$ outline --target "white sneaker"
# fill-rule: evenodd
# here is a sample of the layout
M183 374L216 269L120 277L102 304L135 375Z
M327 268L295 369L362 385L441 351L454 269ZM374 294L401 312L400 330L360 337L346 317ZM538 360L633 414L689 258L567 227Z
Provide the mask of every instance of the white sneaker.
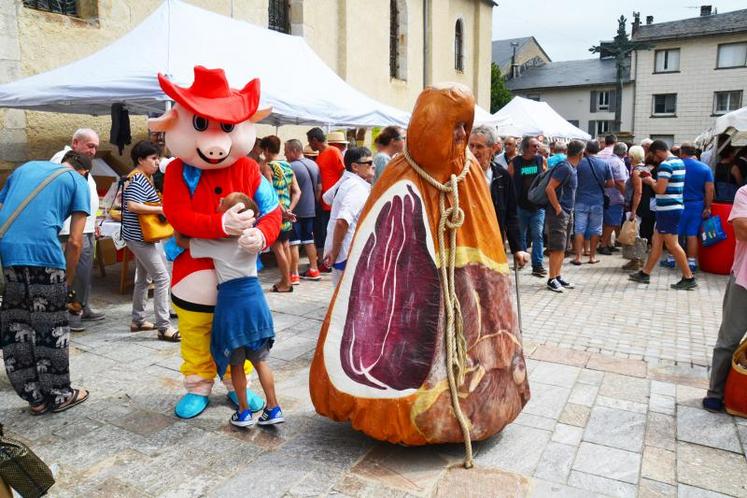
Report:
M559 293L563 293L563 287L556 277L547 282L547 288L552 291Z

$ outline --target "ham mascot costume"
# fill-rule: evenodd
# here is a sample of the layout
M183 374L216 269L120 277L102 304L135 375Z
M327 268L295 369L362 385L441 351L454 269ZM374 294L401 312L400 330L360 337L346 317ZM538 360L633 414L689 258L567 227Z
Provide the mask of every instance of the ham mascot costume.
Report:
M351 420L353 427L379 440L408 445L420 445L464 441L467 449L466 467L472 466L471 440L487 439L513 420L528 401L530 395L509 269L484 173L466 147L476 104L468 87L453 85L426 88L417 100L408 128L406 153L392 160L376 183L361 214L344 273L338 285L322 327L310 373L310 393L317 412L338 421Z
M275 190L260 173L257 163L246 156L254 145L256 134L254 123L268 116L270 109L258 110L260 86L256 78L239 91L229 88L223 69L194 68L194 81L190 89L176 86L162 75L157 76L163 91L176 102L174 107L162 116L149 121L150 130L166 132L166 145L176 159L170 163L165 176L163 203L164 213L176 231L188 237L208 239L217 239L232 235L240 236L238 243L249 252L259 252L274 242L280 230L281 214ZM210 337L213 313L217 295L217 281L212 260L208 258L195 259L185 250L176 256L173 264L172 301L178 316L181 336L182 372L187 393L177 404L175 411L179 418L197 417L206 407L217 371L210 350ZM243 192L255 201L261 213L237 213L243 206L239 204L224 213L217 212L220 199L231 192ZM247 391L252 411L261 411L265 402L255 393ZM224 379L231 401L238 404L230 379ZM251 372L251 365L247 362L246 371Z

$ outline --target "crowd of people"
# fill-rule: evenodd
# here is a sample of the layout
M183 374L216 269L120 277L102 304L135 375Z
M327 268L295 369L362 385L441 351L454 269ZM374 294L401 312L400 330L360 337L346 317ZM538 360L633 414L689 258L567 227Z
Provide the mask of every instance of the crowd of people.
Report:
M630 147L611 134L596 140L546 143L545 137L499 137L491 126L478 126L471 130L467 146L483 170L506 249L512 254L517 270L531 264L531 275L545 279L547 288L558 294L575 287L562 273L566 257L571 265L596 264L599 257L621 252L616 239L625 221L634 221L644 249L623 266L634 282L648 284L657 261L677 265L683 277L670 287L683 291L696 287L698 236L702 220L709 217L712 201L744 199L747 161L727 148L719 158L713 175L711 168L698 159L698 150L687 142L671 148L662 140L646 140ZM48 161L32 161L16 169L0 193L2 222L11 222L0 230L1 250L6 283L2 305L2 346L6 369L15 391L30 404L32 414L63 411L88 399L88 391L70 387L67 331L83 331L85 321L103 320L104 314L90 307L93 249L98 232L96 220L100 200L90 170L100 140L94 130L80 129L73 136L71 144ZM280 273L270 291L289 294L303 281L321 281L321 273L330 273L335 284L344 270L355 227L372 187L392 158L405 150L405 130L392 126L383 129L374 140L375 153L365 147L349 146L344 134L312 128L306 134L308 144L271 135L258 138L250 156L274 190L282 211L281 233L270 247ZM137 261L130 331L155 331L159 340L181 341L170 306L170 263L163 245L144 240L139 215L163 215L158 184L162 147L150 141L140 141L131 148L132 171L126 178L121 198L121 237ZM214 258L223 307L213 327L228 329L234 321L252 321L253 329L266 331L255 339L267 345L242 351L219 363L222 372L229 368L240 392L232 424L246 426L252 415L244 389L246 378L242 366L248 358L256 367L271 410L263 416L266 423L283 421L266 358L274 337L269 312L242 316L229 304L260 288L246 284L246 278L256 278L257 258L241 253L235 240L219 246L178 237L175 244L197 255ZM725 313L726 339L719 339L719 375L724 373L726 353L745 324ZM261 207L239 193L226 193L218 210L228 212L238 203L260 216ZM744 305L744 273L730 280L729 309ZM145 311L149 287L153 288L155 321L149 321ZM713 384L709 396L716 400L723 389L723 379ZM62 177L48 188L35 189L54 173ZM301 272L301 247L308 262ZM24 208L24 199L31 197L36 200ZM670 257L661 258L665 247Z
M485 172L504 238L520 269L530 260L532 276L547 278L547 289L560 293L575 286L561 275L562 255L571 256L570 265L599 264L598 255L609 256L622 250L617 239L626 219L635 223L640 248L622 268L635 271L629 279L647 285L655 265L677 266L682 274L681 281L671 285L673 289L686 290L696 288L698 237L702 222L711 215L711 205L714 200L730 202L741 185L741 170L747 172L747 159L727 149L722 153L714 174L709 166L698 159L698 150L688 142L671 148L662 140L643 140L640 145L629 146L612 134L589 141L554 142L546 146L544 137L502 138L489 126L478 126L472 130L468 145ZM547 186L543 203L537 204L530 199L532 189L539 183ZM549 272L543 263L545 254L549 256ZM669 256L661 258L665 247Z

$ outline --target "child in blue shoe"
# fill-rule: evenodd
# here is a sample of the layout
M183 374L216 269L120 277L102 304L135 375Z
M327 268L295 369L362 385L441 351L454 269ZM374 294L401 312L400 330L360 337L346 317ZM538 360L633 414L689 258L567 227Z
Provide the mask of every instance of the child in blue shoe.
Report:
M272 370L267 363L267 358L274 341L274 332L272 316L257 277L257 253L250 253L240 247L236 237L215 240L199 239L189 239L179 236L179 244L190 249L193 258L209 258L213 260L218 281L218 293L212 325L211 338L211 352L221 378L230 365L231 378L238 400L238 410L231 416L230 423L239 427L248 427L254 424L246 393L247 379L244 367L246 360L250 361L256 370L267 400L265 408L258 422L261 425L269 425L285 421L276 397ZM220 200L219 211L224 212L240 201L248 209L258 212L256 204L244 193L236 192L228 195Z

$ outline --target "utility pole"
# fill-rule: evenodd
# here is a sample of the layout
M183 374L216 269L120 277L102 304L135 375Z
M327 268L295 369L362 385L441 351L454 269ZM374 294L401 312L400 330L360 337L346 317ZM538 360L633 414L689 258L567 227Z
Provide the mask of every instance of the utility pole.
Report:
M618 28L617 33L612 42L601 42L600 45L591 47L589 51L593 53L599 53L603 56L612 56L615 58L616 72L615 115L614 120L614 131L618 132L621 131L621 119L622 103L623 81L625 71L628 67L630 54L636 50L650 50L653 45L646 43L633 41L629 39L625 29L626 19L622 14L618 20Z

